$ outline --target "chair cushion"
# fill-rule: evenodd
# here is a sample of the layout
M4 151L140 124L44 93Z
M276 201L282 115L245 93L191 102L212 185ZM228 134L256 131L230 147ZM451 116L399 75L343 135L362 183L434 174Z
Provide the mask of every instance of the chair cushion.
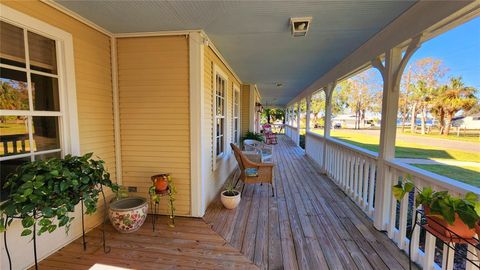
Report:
M245 173L247 177L258 177L258 172L257 168L247 168L246 170L245 168Z

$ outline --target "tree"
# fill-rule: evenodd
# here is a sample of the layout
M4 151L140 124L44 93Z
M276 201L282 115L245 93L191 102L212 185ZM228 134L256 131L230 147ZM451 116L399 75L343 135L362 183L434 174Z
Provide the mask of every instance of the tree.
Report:
M472 87L466 87L462 81L462 77L452 77L449 82L449 84L442 87L443 89L442 93L438 97L439 104L441 104L446 119L445 122L445 128L442 135L448 135L452 124L452 120L456 113L462 111L467 111L473 108L478 101L477 97L475 95L476 89Z
M285 112L281 109L275 108L266 108L263 110L262 117L267 119L267 123L271 124L270 123L278 121L284 121Z
M412 90L407 98L407 102L410 104L411 126L411 131L414 132L416 123L416 117L419 110L421 113L421 130L422 134L426 134L426 122L427 114L430 109L431 103L433 99L432 95L439 84L439 80L445 75L447 69L441 60L428 57L417 60L413 65L408 68L412 70L411 77L412 83L411 81Z

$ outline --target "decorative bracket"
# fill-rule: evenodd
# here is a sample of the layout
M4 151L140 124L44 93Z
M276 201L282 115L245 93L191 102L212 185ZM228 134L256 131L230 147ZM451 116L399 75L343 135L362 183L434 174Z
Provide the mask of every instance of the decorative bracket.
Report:
M396 66L392 67L392 73L391 82L393 82L392 86L400 84L401 76L405 68L407 63L411 57L420 47L423 34L419 34L410 40L410 41L404 55L401 58L400 62ZM387 74L388 71L386 67L382 62L380 57L376 57L375 59L371 61L371 65L377 69L381 74L385 83ZM395 87L390 87L394 92Z

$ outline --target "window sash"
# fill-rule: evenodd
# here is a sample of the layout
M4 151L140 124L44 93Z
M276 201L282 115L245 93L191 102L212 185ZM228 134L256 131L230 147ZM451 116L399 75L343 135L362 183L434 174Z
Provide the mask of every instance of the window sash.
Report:
M0 157L0 161L16 159L21 158L30 157L31 161L34 161L36 156L46 154L60 152L62 157L64 154L64 148L63 127L65 126L64 121L64 108L62 103L63 84L62 77L60 73L59 62L59 57L61 54L59 41L54 38L41 34L40 35L54 41L56 53L56 68L52 68L52 70L56 70L57 74L40 71L35 70L31 68L31 64L28 33L36 33L36 31L28 27L22 26L9 22L4 22L19 28L23 29L23 38L25 61L25 67L20 67L2 63L0 63L0 68L25 72L27 79L28 102L29 108L28 110L0 110L0 116L27 116L29 152L24 152L8 154L8 142L2 143L1 147L7 151L4 156ZM33 97L32 74L55 78L58 80L58 88L60 100L60 111L42 111L34 110ZM33 125L33 116L38 116L57 117L58 124L57 126L58 132L59 148L50 149L39 151L35 151L35 145ZM16 146L14 146L12 140L12 147L15 151Z
M215 117L214 122L215 132L214 136L215 140L214 145L215 150L215 154L217 158L223 155L225 151L225 144L226 116L226 100L227 84L227 80L219 74L217 72L215 75L215 101L214 115ZM218 123L220 119L220 124Z

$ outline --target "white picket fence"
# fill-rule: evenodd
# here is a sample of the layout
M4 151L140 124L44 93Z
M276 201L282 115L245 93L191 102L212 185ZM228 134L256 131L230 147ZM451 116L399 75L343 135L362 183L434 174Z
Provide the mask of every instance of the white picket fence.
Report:
M412 243L412 250L411 259L426 269L453 269L453 251L444 245L442 265L438 265L434 262L435 254L435 237L429 233L426 234L425 242L420 244L420 229L417 225L410 239L407 234L407 228L414 219L415 209L413 201L407 196L399 203L401 207L397 207L397 202L391 194L391 187L408 174L417 188L430 187L436 191L447 190L450 194L460 196L470 191L480 194L480 189L462 183L452 179L429 172L394 160L383 162L385 168L378 168L378 154L340 141L332 138L327 138L315 133L307 132L305 153L320 166L324 171L370 218L375 219L375 203L381 203L387 207L389 215L387 223L387 234L397 245L401 249L408 253L410 240ZM386 169L386 183L390 192L386 194L384 202L375 202L375 194L376 182L379 169ZM287 136L297 138L296 129L290 127L290 132L287 128ZM477 268L467 262L467 270L475 269ZM471 247L472 252L478 251Z

